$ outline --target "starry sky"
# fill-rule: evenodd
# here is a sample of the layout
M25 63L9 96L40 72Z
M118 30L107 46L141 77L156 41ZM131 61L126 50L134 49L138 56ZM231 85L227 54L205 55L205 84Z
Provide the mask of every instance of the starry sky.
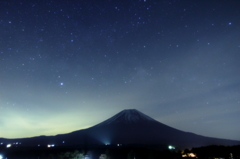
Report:
M74 131L95 125L125 109L136 109L169 126L185 131L212 137L240 140L240 70L240 0L234 0L80 0L76 1L72 0L61 1L47 0L0 0L0 137L9 138L31 137L41 135L54 135Z

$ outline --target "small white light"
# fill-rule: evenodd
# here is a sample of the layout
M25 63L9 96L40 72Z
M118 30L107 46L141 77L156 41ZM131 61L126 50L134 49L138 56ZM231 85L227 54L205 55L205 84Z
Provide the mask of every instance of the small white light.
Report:
M9 148L11 147L11 144L7 144L6 147Z
M170 145L169 144L168 149L172 150L170 149L175 149L175 147Z

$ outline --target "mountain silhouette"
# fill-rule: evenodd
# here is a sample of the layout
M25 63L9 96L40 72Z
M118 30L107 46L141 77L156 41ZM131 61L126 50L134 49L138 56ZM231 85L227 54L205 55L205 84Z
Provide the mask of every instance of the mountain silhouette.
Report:
M53 136L43 136L27 138L15 139L8 139L0 138L0 142L9 143L20 142L24 145L32 145L32 146L52 144L61 145L79 145L86 144L115 145L119 144L126 145L133 144L138 145L174 145L181 148L194 147L213 145L240 145L240 141L231 140L215 138L207 137L199 135L192 133L181 131L174 128L168 126L146 115L135 109L129 109L121 111L112 117L96 125L89 128L75 131L70 133Z

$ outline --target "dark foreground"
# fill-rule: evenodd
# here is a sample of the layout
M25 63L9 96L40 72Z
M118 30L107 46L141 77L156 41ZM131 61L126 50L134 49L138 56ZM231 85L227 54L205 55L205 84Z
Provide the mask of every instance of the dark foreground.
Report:
M163 146L157 146L123 145L107 145L81 146L65 147L61 147L57 146L48 148L49 147L14 147L6 148L3 144L0 148L0 159L17 159L175 159L184 158L213 159L240 159L240 145L236 146L217 146L215 145L211 146L188 149L182 150L172 149L167 146L164 149Z

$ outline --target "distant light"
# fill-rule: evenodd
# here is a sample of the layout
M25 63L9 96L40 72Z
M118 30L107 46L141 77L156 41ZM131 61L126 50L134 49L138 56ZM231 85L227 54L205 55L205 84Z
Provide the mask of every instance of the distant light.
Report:
M183 154L182 157L189 157L185 154Z
M4 156L0 155L0 159L3 159L3 157Z
M173 150L171 149L175 149L175 147L170 145L169 144L168 149Z
M41 144L38 144L38 148L40 145Z
M189 153L189 156L191 157L195 157L197 156L193 153Z
M48 144L47 146L48 148L56 146L53 144Z
M6 147L9 148L11 147L11 144L7 144Z
M62 141L62 143L65 143L65 141Z
M186 157L195 158L197 157L196 154L192 153L186 153L188 154L183 154L182 157Z

